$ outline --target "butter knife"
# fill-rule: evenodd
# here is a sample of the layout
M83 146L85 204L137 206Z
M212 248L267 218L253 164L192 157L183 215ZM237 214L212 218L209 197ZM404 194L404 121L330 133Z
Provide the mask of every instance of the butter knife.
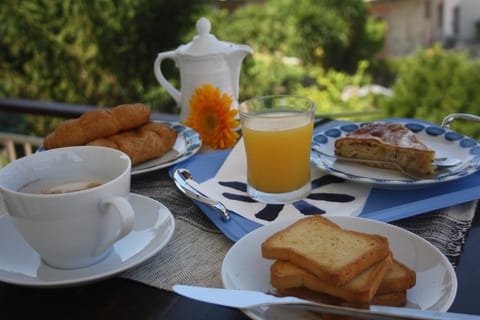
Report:
M363 308L358 308L325 304L297 298L295 297L279 297L267 294L257 291L211 288L182 285L174 285L173 290L177 293L183 296L200 301L235 308L246 309L264 306L279 306L321 312L332 314L352 316L371 319L455 319L464 320L471 319L480 319L480 316L466 314L442 312L405 308L380 306L374 305Z

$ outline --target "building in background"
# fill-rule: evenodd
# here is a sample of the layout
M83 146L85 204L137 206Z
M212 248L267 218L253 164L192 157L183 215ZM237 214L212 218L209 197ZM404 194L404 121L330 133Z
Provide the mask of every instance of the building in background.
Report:
M384 19L387 24L387 31L384 49L379 56L396 56L409 54L420 48L429 48L437 42L448 48L468 48L474 51L479 40L477 26L480 20L480 0L365 0L368 4L371 15L380 19Z

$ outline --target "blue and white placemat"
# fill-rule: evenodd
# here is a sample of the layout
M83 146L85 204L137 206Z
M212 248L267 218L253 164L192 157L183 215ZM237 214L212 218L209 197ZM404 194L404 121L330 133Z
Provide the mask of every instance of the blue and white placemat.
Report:
M360 213L367 199L371 187L352 182L327 174L316 167L311 165L312 193L305 199L286 204L267 204L255 201L250 198L246 190L246 156L242 138L236 145L228 155L214 176L202 182L194 185L204 194L223 203L228 209L245 218L262 225L275 221L315 214L355 216Z
M478 199L480 194L480 173L478 172L464 178L424 188L411 190L390 190L373 188L369 191L366 201L360 209L360 216L386 222L390 222L406 218L444 208ZM170 177L177 168L186 168L192 173L193 177L200 185L215 176L226 160L232 150L228 149L197 155L169 169ZM231 208L227 206L232 212L232 221L228 223L223 222L216 211L209 207L198 202L194 202L205 215L231 240L236 241L245 234L266 223L258 223L234 212ZM348 184L337 184L337 188ZM341 191L346 194L349 191Z

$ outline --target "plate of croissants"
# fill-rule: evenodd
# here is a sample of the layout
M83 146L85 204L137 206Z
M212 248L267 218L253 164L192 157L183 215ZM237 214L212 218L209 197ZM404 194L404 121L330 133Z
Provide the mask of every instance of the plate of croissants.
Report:
M122 151L128 155L132 162L132 175L148 172L171 166L192 156L199 150L202 144L202 139L196 131L177 122L160 121L150 120L151 111L150 107L144 104L124 104L108 109L97 109L86 112L77 118L64 121L45 137L43 145L36 151L40 151L63 147L85 145L111 147Z

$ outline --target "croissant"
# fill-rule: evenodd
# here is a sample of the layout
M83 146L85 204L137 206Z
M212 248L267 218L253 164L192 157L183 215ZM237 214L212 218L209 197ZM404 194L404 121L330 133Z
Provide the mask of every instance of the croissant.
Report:
M100 110L95 110L84 113L79 118L68 120L59 125L56 129L45 138L44 143L44 148L49 149L70 146L84 145L95 139L111 136L125 130L137 127L149 121L151 111L149 106L142 104L123 104L110 109Z
M162 123L150 122L136 129L128 130L106 138L102 138L91 141L86 145L93 146L102 146L114 148L124 152L129 156L132 162L132 166L162 155L171 149L175 143L177 135L177 132L172 128Z

